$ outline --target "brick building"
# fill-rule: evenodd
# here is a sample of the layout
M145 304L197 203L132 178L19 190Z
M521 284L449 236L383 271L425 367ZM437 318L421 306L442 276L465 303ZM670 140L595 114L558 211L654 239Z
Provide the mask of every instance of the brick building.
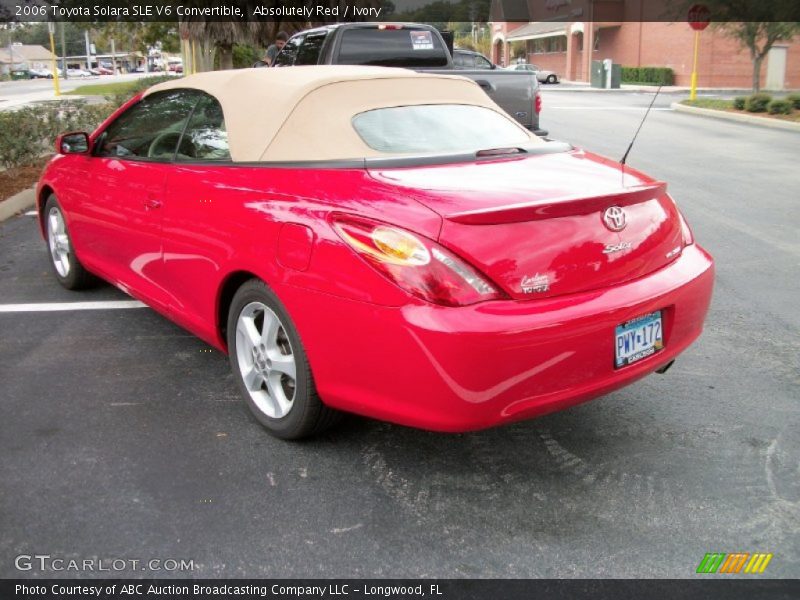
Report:
M504 22L503 0L496 0L492 7L492 61L506 66L514 57L521 55L529 62L556 73L565 80L589 81L592 60L612 59L614 63L632 67L645 66L668 67L674 71L675 85L689 86L692 69L694 32L686 22L667 22L647 21L647 15L637 15L634 9L642 6L638 0L599 3L591 0L553 0L529 3L529 16L542 20L526 22ZM701 33L698 66L698 83L699 87L750 88L752 84L752 63L748 50L722 32L710 27ZM765 89L800 89L800 37L792 41L776 43L762 64L761 87ZM580 17L594 19L585 21L571 20ZM597 9L601 4L605 7L602 12Z

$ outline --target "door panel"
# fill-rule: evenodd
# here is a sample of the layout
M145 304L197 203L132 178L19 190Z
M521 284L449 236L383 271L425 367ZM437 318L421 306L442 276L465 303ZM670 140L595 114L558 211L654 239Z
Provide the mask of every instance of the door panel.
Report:
M161 217L166 177L176 156L182 149L181 137L185 126L200 97L199 92L192 90L171 90L147 96L126 110L97 137L92 157L86 160L86 178L89 192L80 201L78 230L82 246L86 248L93 269L132 295L145 301L157 308L164 309L169 305L169 294L165 286L161 237Z
M167 163L156 163L106 158L95 158L91 169L92 199L83 206L84 243L106 276L130 294L166 309L168 302L168 295L162 286L164 282L161 239L161 219L166 173L172 167Z

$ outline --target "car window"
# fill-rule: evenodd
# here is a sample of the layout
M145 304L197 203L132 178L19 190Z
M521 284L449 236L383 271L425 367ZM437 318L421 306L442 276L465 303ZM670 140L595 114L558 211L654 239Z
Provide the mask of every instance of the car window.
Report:
M204 93L196 105L184 133L176 156L176 160L208 160L217 161L230 160L229 147L223 112L219 102L213 97Z
M426 29L402 28L387 27L383 28L372 27L347 29L343 31L338 57L335 63L346 65L365 65L432 68L437 67L446 67L448 63L448 53L437 33Z
M125 158L145 158L171 160L175 153L177 145L190 114L200 96L197 92L185 90L177 90L158 93L146 97L131 107L110 124L100 136L95 147L94 156Z
M278 67L293 66L297 57L298 51L303 42L305 35L296 35L289 39L275 58L273 66Z
M429 154L475 151L518 146L530 142L531 138L515 121L493 110L480 106L445 104L406 106L376 109L360 113L353 118L353 126L367 145L376 150L387 153L400 153Z
M492 64L489 60L482 56L478 55L474 55L475 68L482 69L492 69Z
M454 65L459 67L463 67L468 66L467 61L467 56L459 52L456 52L453 57Z
M322 33L308 34L305 38L297 53L296 59L294 65L314 65L318 64L321 50L327 35L327 31Z

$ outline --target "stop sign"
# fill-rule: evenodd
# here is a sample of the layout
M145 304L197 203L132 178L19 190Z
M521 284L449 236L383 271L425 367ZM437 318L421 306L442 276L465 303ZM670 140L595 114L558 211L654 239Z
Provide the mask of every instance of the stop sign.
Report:
M688 21L691 28L697 31L701 31L708 27L710 20L710 11L706 5L700 4L695 4L688 10Z

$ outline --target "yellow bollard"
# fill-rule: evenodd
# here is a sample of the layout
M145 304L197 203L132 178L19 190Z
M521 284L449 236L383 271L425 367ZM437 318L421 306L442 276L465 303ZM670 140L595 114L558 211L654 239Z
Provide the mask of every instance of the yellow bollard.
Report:
M693 70L691 76L691 83L690 100L696 100L697 92L697 68L699 48L700 30L695 31L694 51L693 66Z

